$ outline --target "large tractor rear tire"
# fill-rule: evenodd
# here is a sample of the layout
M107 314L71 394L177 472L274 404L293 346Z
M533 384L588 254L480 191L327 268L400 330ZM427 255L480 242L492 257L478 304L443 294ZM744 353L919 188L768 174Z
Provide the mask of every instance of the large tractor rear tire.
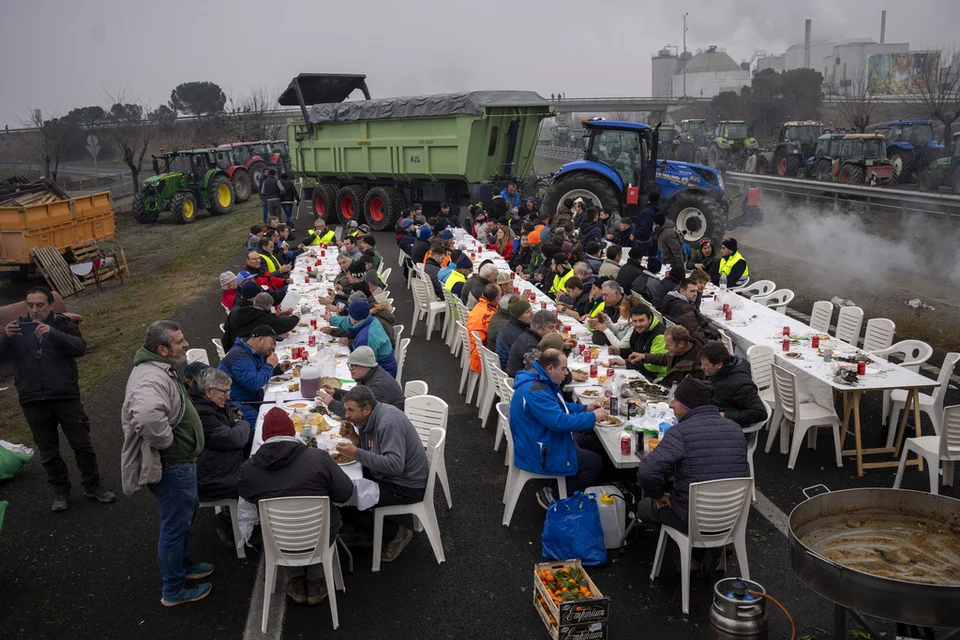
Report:
M911 180L916 170L916 161L912 154L906 153L893 153L890 157L890 161L893 168L893 183L898 184L905 183Z
M720 149L715 145L711 145L708 150L707 158L707 162L709 166L715 168L719 168L720 160Z
M705 237L709 238L714 242L714 246L719 246L727 227L727 219L719 202L715 199L704 194L691 191L682 191L669 199L661 209L669 219L674 220L679 231L684 234L684 241L692 245Z
M337 204L336 211L340 223L345 224L351 221L355 221L359 224L364 223L363 206L367 193L367 188L360 185L350 185L341 188L337 195Z
M759 175L767 175L771 173L771 168L768 163L766 156L758 154L756 166L756 173Z
M231 181L224 175L217 175L211 179L207 187L207 196L209 200L208 212L213 216L217 216L230 213L233 207L235 196L233 187Z
M251 164L248 169L250 175L254 193L259 194L262 185L262 181L266 178L267 165L263 161L258 161Z
M928 168L927 170L918 172L917 177L918 190L923 191L936 192L943 183L942 178L942 174L934 169Z
M951 185L952 189L955 194L960 194L960 167L957 167L953 172L951 180Z
M608 211L621 209L620 199L615 187L605 178L597 174L585 172L577 172L562 176L549 187L544 197L543 209L552 217L557 215L560 204L566 199L589 198L597 205Z
M132 208L132 215L135 221L141 224L148 224L157 222L159 212L150 212L146 210L145 199L142 192L138 192L135 196Z
M171 209L179 223L184 224L189 224L196 220L199 207L197 200L193 193L188 191L182 191L177 193L173 200Z
M822 159L816 162L814 172L814 177L817 181L826 182L831 181L832 176L831 173L832 165L830 161Z
M329 224L335 224L338 220L336 213L337 189L332 185L324 183L319 183L314 187L313 194L313 212L316 220L318 218Z
M864 169L859 166L851 164L845 164L840 170L838 176L839 182L843 184L859 185L863 185L865 180L865 174Z
M692 163L695 161L696 153L696 148L693 144L683 143L679 145L677 152L677 161Z
M374 231L392 230L395 226L406 205L404 197L398 189L391 187L375 187L369 191L365 199L363 208L367 223Z
M253 193L252 181L249 172L243 168L239 168L234 171L231 182L232 180L236 202L241 203L249 200Z
M802 164L802 160L799 155L781 152L775 157L776 175L786 177L798 177Z

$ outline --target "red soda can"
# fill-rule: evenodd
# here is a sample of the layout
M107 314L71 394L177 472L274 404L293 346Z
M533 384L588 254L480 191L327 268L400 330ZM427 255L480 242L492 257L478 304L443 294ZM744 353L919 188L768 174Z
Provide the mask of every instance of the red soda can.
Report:
M579 344L579 351L581 356L584 356L586 345L584 344Z
M860 360L857 364L857 373L860 377L861 376L865 375L866 371L866 362Z
M563 334L569 334L571 327L568 325L564 325L563 328Z
M782 343L782 349L785 353L786 352L790 350L790 342L789 338L785 338Z
M308 339L308 345L312 347L317 345L316 344L316 336L314 335L310 335Z
M296 347L296 346L292 348L291 358L295 360L300 359L301 347Z
M529 299L531 302L535 301L536 297L536 295L533 291L529 291L528 294Z
M723 310L724 312L728 312L730 310L730 306L729 303L724 303L723 306Z
M515 294L519 294L519 287L515 286L513 288L513 293Z
M307 348L301 348L301 353L300 351L301 356L300 359L304 361L308 361L309 355L306 349Z
M325 250L323 249L322 248L320 253L321 257L325 257Z
M312 329L316 330L317 328L317 320L316 318L312 318L310 321L310 325Z
M307 275L304 275L304 284L309 284L310 280L309 274L305 274Z
M614 377L615 373L615 372L614 368L610 367L609 369L608 367L606 374L608 378L610 378Z
M632 438L629 434L625 433L621 436L620 442L621 450L621 454L627 456L632 455Z
M584 345L580 345L581 350L581 354L585 363L591 362L592 354L591 350L584 350ZM595 371L596 367L594 365L593 370Z
M546 303L545 301L541 303L541 308L542 310L546 310L547 308L547 301Z
M788 326L784 326L782 332L784 336L790 336L790 327Z
M817 349L815 348L819 348L819 335L813 335L811 339L811 347Z
M589 370L589 374L591 378L597 378L598 372L598 367L596 363L591 363L590 369Z
M732 320L732 311L728 309L726 309L724 313L725 313L725 320L728 321Z

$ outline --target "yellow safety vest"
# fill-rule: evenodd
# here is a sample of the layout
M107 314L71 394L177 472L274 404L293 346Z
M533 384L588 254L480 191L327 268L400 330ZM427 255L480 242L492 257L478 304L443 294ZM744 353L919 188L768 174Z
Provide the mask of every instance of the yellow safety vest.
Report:
M354 230L350 232L349 232L346 237L357 237L359 234L358 230Z
M260 256L264 261L267 265L268 269L268 273L273 273L279 270L281 266L275 257L268 255L270 254L259 253Z
M745 264L744 270L742 275L745 277L749 275L748 265L747 265L746 261L739 252L737 252L725 258L721 258L719 269L719 274L730 275L733 266L742 260Z
M569 269L567 273L562 276L558 275L555 275L550 293L556 295L560 293L566 293L565 284L574 274L573 269Z
M467 279L465 275L458 271L459 270L453 269L450 273L444 284L444 288L452 293L454 286L458 283L465 283Z
M594 318L604 311L605 305L602 299L594 308L589 314L589 318ZM592 332L596 330L588 326L587 326L588 330Z
M317 236L316 231L312 229L307 232L312 237L309 242L304 243L307 245L315 245L322 244L327 245L335 241L335 234L333 230L327 230L323 236Z

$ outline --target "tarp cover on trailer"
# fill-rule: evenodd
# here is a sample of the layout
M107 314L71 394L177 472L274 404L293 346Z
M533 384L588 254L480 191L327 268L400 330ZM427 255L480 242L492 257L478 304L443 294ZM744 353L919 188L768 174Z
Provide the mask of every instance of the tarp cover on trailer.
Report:
M420 117L442 115L479 115L483 113L483 108L490 106L548 106L547 101L534 91L476 91L474 92L429 95L378 99L351 102L320 104L312 105L309 110L309 121L314 124L330 122Z

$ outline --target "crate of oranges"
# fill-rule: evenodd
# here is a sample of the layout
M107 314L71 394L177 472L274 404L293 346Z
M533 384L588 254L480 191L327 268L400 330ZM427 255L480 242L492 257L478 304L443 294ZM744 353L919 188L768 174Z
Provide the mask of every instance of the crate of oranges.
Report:
M606 623L609 613L609 599L602 594L587 574L579 560L535 564L534 605L553 639L558 640L602 640L606 638Z

